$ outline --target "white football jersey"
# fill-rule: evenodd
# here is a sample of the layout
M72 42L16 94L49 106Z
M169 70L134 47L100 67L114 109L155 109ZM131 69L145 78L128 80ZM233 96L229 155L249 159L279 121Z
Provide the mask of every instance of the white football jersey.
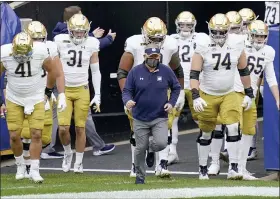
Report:
M247 59L247 63L250 73L251 81L251 85L254 91L254 93L255 97L258 90L258 86L257 85L260 75L264 72L264 74L269 85L270 86L277 85L277 82L275 74L274 67L273 63L275 55L275 50L270 46L266 45L261 49L257 51L247 40L245 43L245 51ZM235 84L235 91L239 92L243 92L244 90L243 84L242 84L239 73L237 71L236 75Z
M228 35L227 41L225 43L222 47L214 43L208 35L204 33L198 33L196 36L196 41L194 45L195 52L199 54L203 57L203 63L202 72L200 80L200 89L204 92L208 94L217 96L224 95L233 91L234 91L234 87L235 73L237 69L238 60L243 50L244 46L244 42L243 38L238 35L232 34Z
M137 65L141 64L144 62L145 44L142 43L144 43L143 36L141 35L135 35L130 37L126 40L125 47L125 52L128 52L132 54L134 58L134 60L133 67ZM161 48L162 59L161 63L168 66L171 59L172 55L178 51L177 41L173 38L170 36L166 36L165 40Z
M56 36L55 36L54 40L57 45L59 54L63 67L65 78L65 86L72 87L77 87L88 84L88 71L90 64L90 59L93 53L99 51L100 44L99 40L93 37L88 37L84 43L77 45L73 43L70 39L69 34L61 34Z
M280 7L279 1L266 1L265 4L265 9L266 7L265 14L265 18L264 22L268 24L269 25L271 25L279 23L279 5Z
M46 41L46 43L47 49L49 54L52 59L57 56L58 56L58 51L56 43L55 43L51 41ZM42 79L43 77L42 81L43 87L46 87L47 81L47 71L45 71L42 67Z
M7 77L6 98L10 101L19 105L24 106L32 106L40 102L44 101L44 93L45 87L42 86L42 67L44 60L48 58L49 55L46 44L41 42L33 42L33 53L31 59L25 63L20 64L13 58L12 53L12 44L8 44L1 46L1 60L6 70Z
M190 89L190 79L191 61L194 52L193 45L195 43L196 33L193 33L190 37L186 38L181 37L179 34L174 34L170 36L176 39L178 48L179 50L179 56L181 61L181 65L183 69L184 73L184 89Z

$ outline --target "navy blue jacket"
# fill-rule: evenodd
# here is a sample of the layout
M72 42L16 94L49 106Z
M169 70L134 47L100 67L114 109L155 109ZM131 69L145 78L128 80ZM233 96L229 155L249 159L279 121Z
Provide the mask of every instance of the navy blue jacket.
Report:
M149 71L145 64L141 64L134 67L129 73L127 77L125 86L122 95L122 99L125 106L130 99L136 102L135 106L132 109L132 114L135 119L142 121L148 122L158 118L168 118L168 113L164 109L164 105L168 102L174 107L178 98L180 93L181 87L174 73L171 68L163 64L159 64L158 68L153 72ZM171 94L169 102L167 94L169 88L171 89Z
M61 34L68 34L67 24L62 22L58 22L52 33L53 39L56 35ZM100 45L100 49L102 49L112 44L113 43L113 39L112 36L108 35L103 38L99 39ZM89 36L93 36L93 35L90 31Z

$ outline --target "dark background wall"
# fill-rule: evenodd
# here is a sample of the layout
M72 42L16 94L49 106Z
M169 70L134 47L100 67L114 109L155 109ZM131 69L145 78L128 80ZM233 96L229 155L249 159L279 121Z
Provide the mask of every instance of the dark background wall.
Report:
M120 132L128 129L128 124L127 119L123 114L123 105L121 99L121 93L116 79L110 79L110 73L116 73L121 55L122 55L124 43L127 38L135 34L141 34L141 28L147 18L154 16L160 17L167 25L169 34L175 33L176 29L174 22L177 15L183 11L191 11L196 17L197 21L196 32L208 32L206 23L215 13L225 13L232 10L239 10L246 7L253 9L260 19L264 19L265 7L265 2L259 2L247 1L239 2L230 1L218 2L196 2L192 1L170 2L105 2L80 2L46 2L39 1L35 2L31 2L15 10L15 11L20 18L30 18L41 21L46 27L48 31L48 39L52 39L52 31L58 21L62 21L64 8L73 5L81 6L83 14L87 16L92 23L92 30L98 27L100 27L106 30L105 35L111 28L113 32L117 32L117 36L115 42L109 47L100 51L100 61L102 77L102 114L95 115L96 122L98 131L102 132L109 135L116 133L116 128ZM183 115L181 122L185 123L191 117ZM184 111L188 116L188 109ZM104 120L104 114L107 116Z

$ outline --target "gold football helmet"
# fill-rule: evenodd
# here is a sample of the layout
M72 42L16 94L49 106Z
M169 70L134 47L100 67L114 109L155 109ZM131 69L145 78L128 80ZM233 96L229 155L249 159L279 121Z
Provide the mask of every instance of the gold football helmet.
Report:
M28 34L25 32L19 32L14 38L12 44L12 55L17 62L20 63L25 63L25 62L29 61L32 55L33 41L29 34Z
M256 15L255 15L254 11L249 8L244 8L240 10L239 13L241 15L243 22L243 32L246 33L247 33L247 28L249 24L253 21L257 19Z
M248 28L248 32L249 36L248 38L253 47L257 49L258 50L265 46L266 42L267 44L268 36L269 32L268 27L263 21L259 20L256 20L249 24Z
M156 17L150 17L144 24L142 30L142 36L143 34L145 44L154 43L160 46L162 45L166 37L167 31L166 25L164 23L160 18Z
M47 39L47 31L45 27L41 22L37 21L31 21L33 22L29 23L26 30L29 35L30 35L33 40L41 40L46 41Z
M84 15L79 13L72 16L67 23L68 30L69 32L70 38L74 44L75 43L77 45L82 43L87 39L89 31L90 31L90 24L88 20Z
M224 44L227 38L229 30L230 30L230 22L228 18L227 18L225 14L218 13L211 18L208 24L209 34L212 40L220 46Z
M243 23L241 15L236 11L230 11L226 13L226 15L229 20L231 24L230 33L234 33L238 34L242 31L242 27Z
M197 24L195 17L192 13L187 11L182 11L177 17L175 21L176 26L176 30L179 35L183 37L189 37L195 30L196 22Z

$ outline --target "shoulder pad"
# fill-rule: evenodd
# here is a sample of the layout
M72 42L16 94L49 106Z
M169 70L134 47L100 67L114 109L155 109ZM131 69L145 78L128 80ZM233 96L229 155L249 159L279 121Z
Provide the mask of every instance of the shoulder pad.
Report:
M142 35L134 35L128 38L127 39L124 45L124 51L127 52L132 53L133 55L133 51L138 48L137 47L137 46L141 46L141 45L143 42Z
M179 39L181 37L177 34L172 34L169 36L175 39Z
M243 49L245 46L245 40L246 42L244 35L233 34L229 34L227 40L228 38L228 45L233 48Z
M58 34L60 35L56 35L54 38L54 42L71 43L69 42L71 42L69 36L69 34Z
M48 52L52 58L53 58L58 55L58 48L55 42L49 41L46 42L46 43L48 50Z
M11 44L6 44L1 46L1 54L0 52L1 56L1 59L5 59L3 58L11 56L12 52L12 44L10 43Z
M265 45L264 49L265 47L264 51L266 54L266 58L268 62L273 62L275 57L275 51L271 46L267 45Z
M100 42L97 38L93 37L88 37L86 41L86 44L91 48L96 51L99 51L100 49Z
M193 47L196 53L203 54L208 51L208 47L209 47L211 43L211 39L210 38L207 34L203 33L197 33L196 36L195 40L193 44Z
M47 44L42 42L34 42L33 45L33 56L39 56L45 58L49 57L50 55L50 54L48 50Z
M168 35L167 35L163 45L164 48L166 49L166 48L172 51L174 50L176 52L178 49L178 42L175 38Z

